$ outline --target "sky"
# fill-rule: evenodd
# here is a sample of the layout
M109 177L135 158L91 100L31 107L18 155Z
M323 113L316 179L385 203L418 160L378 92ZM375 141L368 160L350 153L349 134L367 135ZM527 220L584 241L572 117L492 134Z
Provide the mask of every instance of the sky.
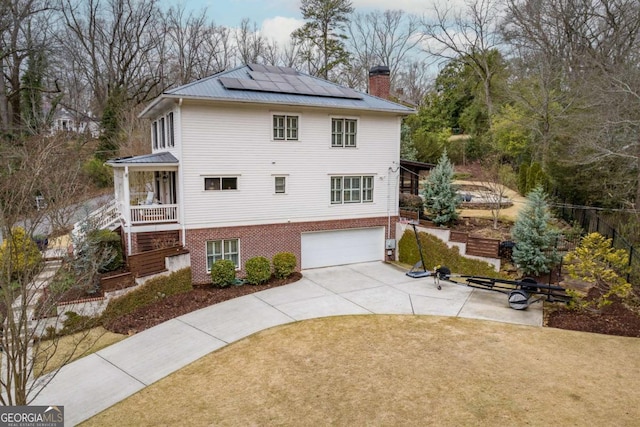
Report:
M286 42L289 38L290 33L303 24L300 8L300 0L160 0L163 7L169 7L173 5L182 5L188 10L198 11L207 7L208 14L217 24L229 27L237 27L243 18L247 18L256 23L262 34L269 39L274 39L280 43ZM400 9L406 12L421 15L426 12L433 0L352 0L352 4L356 12L369 12L376 9L383 10L391 8Z

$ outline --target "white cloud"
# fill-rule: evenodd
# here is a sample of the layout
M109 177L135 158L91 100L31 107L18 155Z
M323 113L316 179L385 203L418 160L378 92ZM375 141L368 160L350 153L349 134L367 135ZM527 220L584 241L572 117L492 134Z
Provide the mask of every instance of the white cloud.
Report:
M435 5L440 9L449 8L457 10L464 8L465 0L439 0L435 1L419 0L394 0L392 3L387 0L352 0L352 5L356 11L366 11L366 9L376 9L384 11L388 9L397 10L402 10L408 13L420 16L431 16Z
M290 42L290 34L296 29L300 27L304 24L304 21L299 19L279 16L275 16L277 17L265 19L262 24L261 31L260 30L262 36L270 40L276 40L281 47Z

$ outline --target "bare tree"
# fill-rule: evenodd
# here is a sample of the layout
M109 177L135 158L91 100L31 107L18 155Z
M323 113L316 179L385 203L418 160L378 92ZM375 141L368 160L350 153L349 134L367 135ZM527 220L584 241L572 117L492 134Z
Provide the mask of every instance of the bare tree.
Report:
M361 74L361 78L366 87L368 71L375 65L385 65L389 67L392 86L396 87L398 83L398 77L400 70L404 69L412 52L416 51L418 47L424 38L424 34L419 31L419 22L417 18L400 10L385 10L384 12L376 11L365 14L359 13L354 15L347 28L349 36L348 45L356 64L351 67Z
M230 55L228 43L228 29L216 26L214 22L207 19L207 10L204 9L197 13L192 12L186 13L183 5L169 9L165 18L168 50L166 61L173 65L175 82L180 85L199 79L223 70L228 67L230 60Z
M638 111L640 88L640 3L630 0L599 0L595 1L569 0L552 1L508 0L508 14L511 24L505 27L507 40L516 47L525 70L543 66L552 82L540 91L563 120L555 127L570 130L559 135L550 131L547 145L552 145L555 161L584 176L579 187L595 196L595 201L601 202L607 199L623 204L631 204L640 209L640 189L637 172L640 160L640 117Z
M426 51L430 54L448 61L454 60L461 61L472 69L482 84L484 101L489 122L491 128L491 117L494 111L493 102L493 90L494 76L504 67L500 62L497 54L501 45L501 35L499 28L501 21L501 13L496 0L475 0L467 2L463 11L453 10L451 6L447 8L435 5L433 9L434 19L423 19L423 29L426 36L427 47Z
M65 286L88 286L96 275L73 276L73 280L65 282L55 282L57 267L43 269L42 255L32 238L49 226L46 220L52 216L52 212L71 203L84 194L86 180L79 171L81 163L71 159L79 159L77 148L66 139L33 137L16 144L0 143L0 225L4 240L0 248L0 322L2 329L0 336L0 403L4 405L25 405L34 399L59 368L70 360L72 354L67 354L60 358L61 365L51 366L53 354L60 342L57 336L49 340L40 341L47 327L51 327L49 335L61 324L63 316L51 313L55 308L58 293L46 291L45 286L54 289L54 283ZM35 195L42 195L46 204L35 205ZM75 349L86 335L81 333L74 345ZM92 264L97 265L97 257L90 257ZM43 371L53 369L49 375L40 375Z
M402 69L400 69L396 79L396 92L400 100L408 101L416 105L422 104L429 89L433 78L429 74L429 64L417 59L416 60L408 61Z
M2 47L0 51L0 64L2 71L0 78L0 123L2 130L13 132L23 130L22 98L23 86L22 78L26 60L36 52L45 52L50 34L51 6L49 0L3 0L0 5L0 43Z
M118 92L123 92L126 100L134 103L143 103L159 93L163 88L159 87L159 66L163 64L163 58L159 57L158 52L164 37L160 20L160 13L155 0L90 0L79 2L72 0L61 0L61 10L67 30L62 38L71 61L75 62L92 89L92 94L96 104L96 113L101 114L105 107L110 96Z
M509 188L515 186L515 176L510 165L501 164L496 156L492 156L483 163L481 182L482 189L480 191L482 198L487 201L492 214L493 224L493 228L497 229L502 209L511 203L508 198Z
M240 62L244 64L253 63L259 63L264 53L265 45L265 41L259 32L256 23L251 24L249 19L246 18L241 21L240 27L235 30L235 41L237 48L237 54Z

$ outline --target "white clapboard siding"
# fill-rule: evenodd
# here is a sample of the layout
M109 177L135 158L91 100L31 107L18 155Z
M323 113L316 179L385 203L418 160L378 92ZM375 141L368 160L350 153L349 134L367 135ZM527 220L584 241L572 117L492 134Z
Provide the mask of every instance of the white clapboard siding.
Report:
M232 107L189 103L185 101L180 111L181 137L181 164L183 181L185 226L189 228L224 226L291 221L291 222L366 217L386 216L390 205L393 213L397 212L397 172L390 174L389 167L396 167L399 159L400 118L394 115L361 112L335 113L335 117L351 117L359 119L357 148L330 148L331 117L328 111L298 108ZM330 205L330 175L374 175L374 203ZM272 141L272 112L299 115L300 141ZM204 191L204 177L238 175L238 191ZM274 194L274 175L287 175L287 194Z

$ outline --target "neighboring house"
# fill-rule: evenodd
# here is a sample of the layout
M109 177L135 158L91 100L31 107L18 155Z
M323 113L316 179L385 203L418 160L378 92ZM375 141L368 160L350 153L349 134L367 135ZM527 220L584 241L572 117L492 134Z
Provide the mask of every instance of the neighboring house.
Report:
M91 113L81 113L73 112L63 107L61 107L54 112L51 128L51 133L62 132L89 133L93 138L97 138L99 135L99 129L100 129L98 121L94 119Z
M208 283L211 264L221 258L231 259L240 270L248 258L258 256L273 257L277 252L288 251L296 255L301 269L378 260L395 254L385 246L395 236L398 208L400 130L402 117L415 112L410 108L286 68L250 64L164 92L140 114L151 121L152 154L110 160L107 164L114 168L115 201L110 211L120 213L128 254L152 249L166 242L180 242L190 251L193 283ZM388 68L371 70L372 86L382 87L382 96L388 96Z

